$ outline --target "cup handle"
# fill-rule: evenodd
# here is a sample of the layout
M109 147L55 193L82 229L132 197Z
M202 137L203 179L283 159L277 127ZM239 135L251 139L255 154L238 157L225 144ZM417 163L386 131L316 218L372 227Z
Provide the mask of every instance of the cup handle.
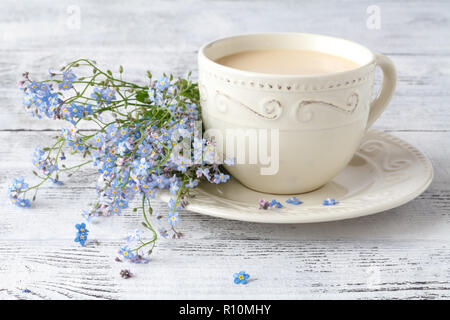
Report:
M384 111L391 99L395 90L396 85L397 75L395 67L392 61L387 57L383 55L379 54L375 54L376 58L376 65L380 67L383 73L383 81L382 86L377 96L371 104L370 109L367 125L368 129L382 113Z

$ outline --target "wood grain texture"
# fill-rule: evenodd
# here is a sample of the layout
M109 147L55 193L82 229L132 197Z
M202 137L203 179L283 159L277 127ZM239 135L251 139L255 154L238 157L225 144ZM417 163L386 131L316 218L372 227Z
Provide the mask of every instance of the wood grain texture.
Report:
M67 28L68 8L74 1L23 1L0 1L0 256L0 299L147 299L176 298L209 299L213 298L256 299L326 299L427 299L450 298L450 112L448 107L450 78L450 44L447 40L450 23L450 3L446 1L398 1L394 2L350 1L231 1L190 0L156 1L133 0L125 4L108 1L75 1L81 12L80 29ZM66 124L47 120L37 121L24 113L16 84L22 71L30 71L38 77L45 77L48 67L57 67L73 58L86 57L95 58L102 66L113 68L124 65L129 81L143 81L146 68L156 74L167 71L182 76L192 69L196 78L196 50L202 44L215 38L239 33L263 31L289 31L321 33L343 37L360 42L391 57L398 68L399 80L395 98L374 127L389 131L419 148L433 161L436 178L426 192L406 205L375 215L351 220L307 225L267 225L222 220L186 211L182 212L184 239L160 241L149 265L132 265L114 262L114 258L128 231L139 227L142 217L128 209L122 216L101 219L90 226L92 242L84 249L72 242L75 234L74 224L82 221L81 212L94 197L95 170L85 168L60 187L45 185L33 210L22 210L9 205L6 196L7 185L12 177L31 174L31 157L35 144L43 145ZM381 30L367 30L367 7L374 4L381 8ZM240 269L251 273L252 281L246 286L234 286L231 275ZM120 279L119 270L129 267L136 277L126 280ZM156 202L155 207L162 212L167 212L165 203ZM27 287L31 293L22 293Z

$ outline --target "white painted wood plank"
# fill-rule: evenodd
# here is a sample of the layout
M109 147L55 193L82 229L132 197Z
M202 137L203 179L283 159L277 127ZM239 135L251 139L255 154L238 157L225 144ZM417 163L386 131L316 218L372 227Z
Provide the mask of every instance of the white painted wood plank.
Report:
M73 1L0 2L0 132L0 169L0 256L0 298L34 299L201 298L278 298L377 298L450 298L449 270L450 222L450 152L448 148L450 115L447 105L450 68L450 44L447 40L450 23L450 3L445 1L379 2L382 21L381 30L368 30L366 9L373 1L206 1L130 1L125 5L108 1L77 1L81 14L81 30L67 29L67 8ZM48 139L55 132L11 132L11 130L36 130L61 128L55 121L33 121L21 111L19 95L15 87L21 71L46 72L48 66L57 66L79 56L94 57L108 68L124 64L131 80L138 81L149 67L156 73L167 71L180 75L196 68L195 52L200 45L215 38L240 33L260 31L297 31L330 34L361 42L374 50L391 55L399 71L399 84L395 98L376 126L390 131L420 148L431 158L435 167L436 177L429 189L417 199L401 207L377 215L346 221L307 225L264 225L223 220L188 212L182 214L185 238L175 241L161 240L149 265L131 266L112 261L127 231L139 227L141 217L128 211L122 216L103 219L90 226L92 243L82 249L73 242L75 223L81 221L81 210L94 195L90 171L84 170L61 187L45 187L34 210L20 210L6 204L6 186L11 177L28 173L33 146ZM254 280L244 287L232 284L232 274L240 269L249 272ZM127 280L119 278L119 269L130 267L137 277ZM166 210L164 204L156 203L161 212ZM24 288L32 290L29 294L21 293Z
M200 215L190 212L183 212L181 217L183 221L183 231L188 239L204 239L208 241L214 239L238 239L277 240L340 240L344 239L357 241L370 239L417 240L450 240L450 169L450 149L438 147L444 141L450 141L450 132L403 132L395 134L412 143L425 152L431 158L435 168L435 179L428 190L417 199L401 207L375 215L351 220L307 225L267 225L224 220ZM48 184L40 193L34 208L30 210L17 208L9 205L6 195L7 185L12 177L28 174L31 181L31 155L35 144L43 142L50 134L35 132L0 132L0 157L2 161L2 169L0 173L0 188L2 220L0 227L0 239L73 239L74 224L82 220L81 213L90 201L95 199L95 170L91 169L80 171L81 176L68 179L64 186L59 187ZM94 226L97 239L120 239L125 237L127 232L139 227L142 220L140 214L125 210L122 216L102 219ZM168 212L165 204L156 202L156 207L162 212ZM35 228L39 224L46 228Z
M152 51L167 52L194 51L204 42L219 37L240 33L274 31L305 32L321 33L339 36L360 42L378 51L389 53L423 54L430 55L450 53L450 43L444 40L448 34L450 11L450 4L446 1L397 1L385 1L381 2L365 1L226 1L192 0L164 1L158 0L150 2L143 0L129 1L126 6L119 2L101 1L77 1L63 0L56 2L49 0L34 2L23 0L13 2L1 2L0 9L3 13L1 25L3 48L18 51L47 48L56 52L69 48L78 48L82 49L101 47L106 51L127 48L131 51L151 49ZM369 30L366 25L369 15L366 11L369 6L375 4L381 9L381 28L377 30ZM72 5L78 6L80 11L80 29L69 28L67 8Z
M450 56L440 56L430 60L419 56L392 56L398 70L399 78L396 93L392 101L383 115L375 124L376 128L394 130L450 130L450 109L448 103L450 96L448 89L450 85ZM162 56L158 53L143 54L131 53L123 62L121 54L110 54L91 51L90 57L97 57L104 67L113 69L123 63L128 78L139 83L145 83L145 70L150 68L155 75L169 70L180 76L186 75L190 70L194 71L193 76L196 80L196 53L190 53L180 56L176 54L167 54ZM22 72L31 70L27 68L8 67L0 71L0 130L33 129L39 130L60 128L67 126L67 122L44 119L38 121L25 112L22 102L22 94L17 87L17 83ZM52 65L52 58L57 59L58 54L52 54L34 66L32 75L37 79L45 78L48 67ZM19 55L20 60L26 60L26 55ZM92 126L84 126L84 128L92 128ZM14 59L10 54L9 59Z
M222 240L213 239L206 241L183 239L175 241L164 241L158 245L153 259L146 265L132 265L112 261L119 243L115 241L106 241L84 248L74 248L69 241L30 241L0 242L0 252L3 258L0 270L0 298L64 299L68 298L85 299L99 298L106 299L175 299L283 299L384 299L388 298L421 299L450 298L448 241L322 241L280 241ZM232 274L243 269L250 274L252 280L245 286L238 286L232 283ZM128 268L137 276L127 280L120 279L119 272L122 268ZM29 294L21 293L24 288L31 290Z
M35 122L25 115L21 107L21 98L16 86L22 71L27 70L41 76L45 75L49 67L58 67L64 63L81 56L94 58L106 67L117 68L120 64L124 65L131 80L144 81L146 68L157 74L168 70L180 76L191 70L196 72L196 51L201 44L214 38L237 33L257 31L306 31L332 34L358 41L380 52L391 54L399 73L398 90L389 108L376 125L380 129L423 130L449 130L450 116L447 106L450 66L450 59L446 41L438 41L450 30L448 2L427 2L427 6L389 2L378 4L382 11L382 26L380 30L369 30L365 27L367 2L327 2L326 6L321 1L307 2L232 2L199 1L157 2L134 1L132 5L124 7L119 4L102 5L97 2L81 1L79 5L81 12L81 30L71 30L66 25L68 17L66 10L71 3L63 1L50 5L54 10L47 10L45 3L34 3L18 1L14 7L2 11L10 14L2 20L0 71L1 78L0 129L27 129L60 128L61 124L50 121ZM100 6L105 16L95 17ZM337 23L330 29L330 21Z

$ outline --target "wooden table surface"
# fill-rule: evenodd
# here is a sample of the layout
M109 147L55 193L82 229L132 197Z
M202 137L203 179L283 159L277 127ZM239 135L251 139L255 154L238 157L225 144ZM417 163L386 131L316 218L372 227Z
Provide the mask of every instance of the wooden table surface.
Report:
M0 1L0 299L128 299L209 299L213 298L240 299L368 299L430 299L450 297L450 90L450 1L214 1L208 0L144 1L58 1ZM78 57L94 58L101 66L116 69L121 63L129 80L144 82L147 68L155 74L169 72L183 76L191 69L196 78L196 51L202 44L215 38L241 33L262 31L310 32L344 37L361 43L392 58L398 69L398 88L391 104L374 126L410 142L424 152L434 164L435 178L428 190L410 203L376 215L345 221L304 225L266 225L218 219L186 211L182 214L184 238L179 240L160 240L148 265L126 265L113 261L128 231L139 228L141 216L128 210L121 216L102 219L90 225L90 244L83 248L74 243L74 224L82 221L81 212L94 197L95 177L92 170L83 170L59 187L47 185L32 209L25 210L11 206L7 198L7 187L12 177L23 175L31 177L33 147L48 142L66 123L48 120L37 120L24 113L17 84L23 71L29 71L37 78L46 76L49 67L56 68ZM369 29L366 24L372 4L380 8L380 29ZM246 286L233 285L232 274L241 270L247 271L253 280ZM136 276L126 281L119 276L119 270L128 267ZM158 202L158 206L164 211L165 205Z

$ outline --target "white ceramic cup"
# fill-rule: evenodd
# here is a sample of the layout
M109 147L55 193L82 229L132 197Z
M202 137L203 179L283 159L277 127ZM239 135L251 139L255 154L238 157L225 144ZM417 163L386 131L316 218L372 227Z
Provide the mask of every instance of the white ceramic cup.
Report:
M349 163L367 129L382 113L393 95L396 82L396 73L394 65L389 58L372 52L364 46L347 40L320 35L297 33L265 33L234 36L214 41L203 46L198 53L199 83L204 128L222 131L224 135L227 129L279 129L279 167L276 174L268 175L261 174L261 169L268 166L261 164L239 164L227 167L228 171L243 184L252 189L262 192L280 194L292 194L308 192L318 188L330 181ZM293 49L319 51L348 59L357 63L360 67L348 71L318 75L281 75L259 73L239 70L216 63L215 60L227 55L249 50L263 50L265 49ZM384 73L382 87L376 98L372 101L373 80L376 66L380 67ZM224 156L228 158L227 149Z

